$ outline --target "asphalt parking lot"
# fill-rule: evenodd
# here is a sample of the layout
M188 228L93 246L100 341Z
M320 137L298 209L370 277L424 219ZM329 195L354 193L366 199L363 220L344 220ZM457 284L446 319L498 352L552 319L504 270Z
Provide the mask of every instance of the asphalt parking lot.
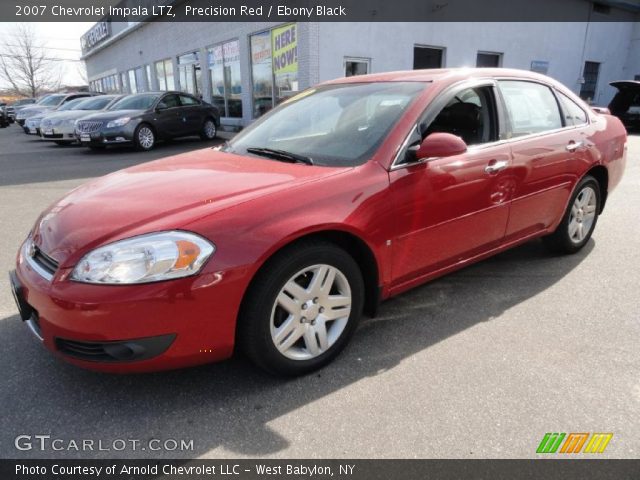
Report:
M545 432L613 432L613 437L602 458L637 458L640 454L640 251L640 136L630 137L628 165L623 182L611 196L590 243L575 256L554 257L536 241L445 277L384 303L377 318L365 320L348 348L333 364L313 375L291 380L276 379L260 372L242 358L182 371L134 376L114 376L83 371L59 361L41 347L21 323L8 286L7 272L12 269L15 253L41 210L84 180L142 162L189 150L210 147L195 139L176 141L145 154L126 149L95 153L79 147L61 148L25 135L15 126L0 130L0 361L0 458L132 457L432 458L532 458ZM13 439L21 434L46 435L65 440L95 439L110 447L115 439L160 439L193 440L193 451L62 451L16 450Z

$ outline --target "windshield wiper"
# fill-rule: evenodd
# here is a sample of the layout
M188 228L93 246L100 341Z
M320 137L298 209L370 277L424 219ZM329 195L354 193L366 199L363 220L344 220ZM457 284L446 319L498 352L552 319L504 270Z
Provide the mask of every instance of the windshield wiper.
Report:
M287 161L293 163L303 163L309 165L313 165L313 161L312 158L282 150L276 149L267 148L259 147L249 147L245 149L249 153L260 155L278 160Z

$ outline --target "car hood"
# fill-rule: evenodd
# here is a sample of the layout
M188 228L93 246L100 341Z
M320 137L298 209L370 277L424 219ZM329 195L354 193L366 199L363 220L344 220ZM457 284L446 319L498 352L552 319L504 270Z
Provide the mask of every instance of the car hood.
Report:
M197 219L292 186L314 181L344 172L350 168L334 168L285 163L266 159L228 154L208 148L126 169L97 179L78 187L47 209L37 221L32 233L35 244L63 267L73 265L86 252L103 244L140 234L181 228Z
M27 107L20 110L20 114L23 116L32 116L43 112L48 111L53 109L53 107L47 106L48 107L43 106L39 106L37 107Z
M118 110L116 111L103 111L92 114L82 120L97 120L108 121L124 117L134 117L140 115L146 112L143 110Z
M79 119L97 112L96 110L69 110L67 111L57 112L53 112L45 116L45 120L72 120Z

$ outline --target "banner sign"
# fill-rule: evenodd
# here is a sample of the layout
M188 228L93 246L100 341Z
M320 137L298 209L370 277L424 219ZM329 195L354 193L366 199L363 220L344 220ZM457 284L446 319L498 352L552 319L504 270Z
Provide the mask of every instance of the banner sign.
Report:
M275 75L282 73L294 73L298 71L297 24L290 24L272 30L273 71Z

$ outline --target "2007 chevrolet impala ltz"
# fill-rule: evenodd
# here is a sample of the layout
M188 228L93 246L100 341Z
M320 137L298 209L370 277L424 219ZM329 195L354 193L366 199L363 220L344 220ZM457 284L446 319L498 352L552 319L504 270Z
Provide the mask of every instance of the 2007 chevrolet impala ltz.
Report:
M380 301L429 280L539 236L556 252L575 253L589 240L607 198L624 173L627 133L617 118L593 111L558 81L531 72L503 69L454 69L386 73L329 81L292 97L223 146L188 153L126 169L82 185L43 212L20 249L11 281L22 319L45 346L75 365L110 372L140 372L189 366L228 358L237 346L259 366L278 374L299 375L325 365L345 347L363 313L373 314Z

